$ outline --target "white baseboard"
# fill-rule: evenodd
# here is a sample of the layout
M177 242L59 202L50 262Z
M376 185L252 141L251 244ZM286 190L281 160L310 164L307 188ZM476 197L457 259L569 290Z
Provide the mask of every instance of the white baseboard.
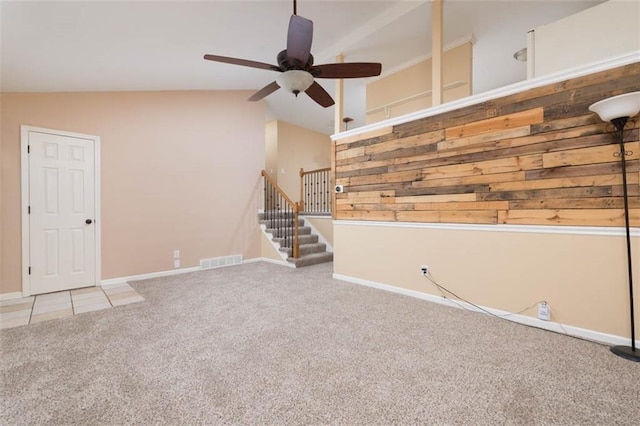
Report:
M278 260L264 257L258 257L260 258L255 258L244 260L243 263L244 264L248 263L263 262L271 263L279 265L288 267L293 268L295 269L295 265L291 262Z
M0 302L1 300L5 300L18 299L23 297L23 296L22 292L13 292L9 293L6 293L0 294Z
M203 268L199 266L195 267L183 268L177 269L144 274L122 277L102 280L100 284L102 286L106 286L124 283L127 282L175 275L206 270L215 269L217 268ZM289 262L260 257L260 258L245 259L241 264L263 261L293 268L296 266ZM231 264L229 265L222 265L218 267L231 266L236 266ZM21 295L17 297L22 297L21 293L15 293ZM7 293L7 295L12 295L13 293ZM0 298L4 296L6 295L0 295Z
M507 318L503 318L506 320L543 329L586 339L611 345L630 345L630 339L624 337L572 326L565 325L551 321L546 321L518 314L512 314ZM333 278L339 280L383 290L416 298L423 300L457 308L463 308L480 313L484 313L474 306L464 302L458 301L454 302L446 298L390 285L334 273ZM481 306L481 308L496 315L504 315L511 313L509 312L487 307ZM640 341L637 340L636 346L640 346Z
M183 268L171 270L157 272L123 277L102 280L100 284L102 286L107 286L132 281L154 278L175 275L199 271L203 270L198 265L197 267Z

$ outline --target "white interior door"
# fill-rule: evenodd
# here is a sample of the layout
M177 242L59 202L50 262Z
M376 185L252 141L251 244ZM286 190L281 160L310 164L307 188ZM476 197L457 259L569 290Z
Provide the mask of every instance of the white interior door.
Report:
M95 160L96 140L40 131L28 130L28 145L29 193L28 197L29 255L29 294L38 294L96 285L96 217L95 193L96 189Z

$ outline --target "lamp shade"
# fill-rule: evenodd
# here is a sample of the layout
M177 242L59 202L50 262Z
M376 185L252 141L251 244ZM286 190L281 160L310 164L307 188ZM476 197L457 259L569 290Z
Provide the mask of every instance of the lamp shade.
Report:
M624 94L605 99L590 105L589 110L598 114L603 121L610 121L618 118L627 117L632 117L640 112L640 92L633 92Z
M306 71L298 70L290 70L282 73L276 79L276 83L282 88L296 95L307 90L312 85L314 80L312 75Z

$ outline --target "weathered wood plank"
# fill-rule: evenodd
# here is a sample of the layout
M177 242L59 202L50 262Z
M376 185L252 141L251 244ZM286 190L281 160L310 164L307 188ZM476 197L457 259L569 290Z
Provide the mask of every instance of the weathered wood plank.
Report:
M587 187L565 188L515 191L495 192L480 193L476 194L479 201L524 200L546 199L559 198L581 198L604 197L609 197L613 196L613 190L611 186L601 186L599 187Z
M526 171L518 171L516 172L512 172L487 175L481 175L463 176L451 178L433 179L422 181L418 181L412 182L410 187L415 188L427 188L443 186L469 185L474 184L483 184L524 180Z
M366 156L354 157L350 158L336 159L336 167L340 167L346 164L351 164L356 163L360 164L362 163L370 160L370 156ZM345 152L349 152L347 151L342 151Z
M542 155L532 155L528 156L507 158L470 163L429 168L424 170L423 175L423 180L436 179L448 177L453 177L473 175L481 175L502 173L535 169L542 167Z
M410 196L406 196L396 197L393 199L395 204L422 203L442 203L457 202L476 201L476 194L472 193L467 193L463 194L451 194L429 195Z
M619 153L619 147L616 145L601 146L565 151L556 152L543 154L543 167L548 168L579 165L586 164L605 163L610 162L616 158L614 154ZM626 149L634 153L626 158L628 160L635 160L640 158L640 144L635 142L625 144Z
M350 150L337 151L336 154L336 158L337 160L341 160L348 159L356 157L361 157L365 155L365 147L357 147L359 148L348 149Z
M394 197L374 197L366 198L356 198L336 199L336 206L347 205L352 205L356 204L360 205L373 204L389 204L394 203Z
M444 140L444 130L438 130L432 132L420 134L414 136L396 139L382 143L366 147L365 154L377 154L389 151L395 151L399 149L419 147L436 143Z
M396 139L400 136L396 133L389 133L382 135L378 136L344 144L342 144L337 146L337 152L341 151L354 148L360 147L364 147L378 144L390 141Z
M558 119L552 121L548 121L538 124L530 125L531 134L535 134L553 132L579 127L597 125L604 125L596 114L590 112L586 115L574 117Z
M447 128L445 132L446 138L448 140L456 138L461 138L484 133L488 133L507 129L520 127L533 124L542 123L544 119L544 108L537 108L513 114L504 115L488 119Z
M546 179L515 182L506 182L491 184L489 186L491 192L528 190L570 187L594 186L617 185L622 185L622 178L621 174L608 174L606 175L551 179ZM634 175L630 175L628 179L628 184L638 184L638 176Z
M400 148L389 151L372 154L368 155L372 161L377 161L389 159L393 160L399 158L410 158L427 153L434 152L438 149L436 144L430 144L428 145L424 145L405 148Z
M395 197L395 191L362 191L360 192L352 192L337 194L338 199L347 199L356 200L362 198L374 198L372 197L382 198Z
M509 206L508 209L515 210L532 210L555 209L619 209L623 208L623 197L601 197L599 198L585 198L534 200L516 200L508 202ZM630 208L640 208L640 197L629 197L629 204Z
M481 201L462 201L460 202L420 202L412 204L412 207L407 209L408 210L464 210L474 210L478 211L483 210L505 210L509 208L509 202L505 201L491 201L487 202Z
M393 221L396 219L394 211L377 211L373 210L351 211L338 210L336 213L336 218L340 220L361 220L384 221Z
M525 176L525 180L551 179L567 177L588 176L602 174L621 174L621 165L619 161L614 159L614 162L574 166L557 167L526 171ZM627 163L627 172L640 172L639 161L631 161Z
M405 189L410 186L410 183L404 182L398 183L387 183L367 185L357 185L347 186L346 189L348 193L356 192L371 191L394 191L401 190Z
M465 223L488 224L493 224L497 223L497 211L485 210L444 211L426 211L400 211L396 212L396 217L398 221L405 222L428 222L438 223L442 222L453 223Z
M340 167L341 171L336 173L336 178L346 178L355 176L359 176L377 174L382 174L388 172L388 166L380 166L382 167L362 168L353 168L349 170L345 170L345 167Z
M422 172L418 170L416 171L409 171L389 173L375 175L357 176L348 178L348 185L367 185L384 183L405 182L409 182L422 179Z
M567 210L555 209L550 210L510 210L500 217L501 223L510 224L528 224L551 225L616 226L624 226L624 211L621 209L571 209ZM636 224L640 223L640 209L630 209L630 220Z
M506 139L511 139L524 136L528 136L531 132L531 127L529 125L522 127L518 127L506 130L483 133L477 135L454 139L445 140L438 143L437 151L442 151L450 149L457 149L460 153L465 151L458 148L463 148L470 145L474 145Z
M639 196L640 194L640 185L629 185L628 184L627 189L628 196ZM617 197L622 197L624 192L623 187L622 185L616 185L611 187L611 192L612 196Z
M463 194L484 192L488 192L490 189L488 184L473 184L471 185L460 185L452 186L409 188L396 191L396 196L401 197L407 196L426 195L455 194Z

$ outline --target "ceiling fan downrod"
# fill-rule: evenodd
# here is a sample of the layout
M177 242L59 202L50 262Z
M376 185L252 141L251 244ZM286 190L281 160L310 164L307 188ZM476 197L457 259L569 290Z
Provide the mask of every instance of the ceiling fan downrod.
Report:
M293 14L296 15L297 15L297 0L293 0Z

